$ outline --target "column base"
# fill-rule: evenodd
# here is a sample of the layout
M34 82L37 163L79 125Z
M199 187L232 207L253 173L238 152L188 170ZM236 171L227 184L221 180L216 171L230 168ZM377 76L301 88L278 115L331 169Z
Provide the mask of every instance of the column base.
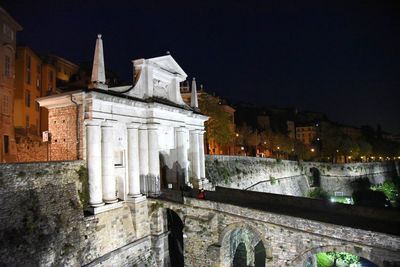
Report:
M128 195L128 199L127 197L126 202L134 203L138 203L143 201L146 200L146 196L140 194L138 195L132 196Z
M94 204L90 203L89 202L89 206L94 208L99 207L105 205L105 203L104 202L100 202L98 203L92 203Z
M105 200L104 198L104 202L107 204L112 204L118 202L118 199L109 200Z

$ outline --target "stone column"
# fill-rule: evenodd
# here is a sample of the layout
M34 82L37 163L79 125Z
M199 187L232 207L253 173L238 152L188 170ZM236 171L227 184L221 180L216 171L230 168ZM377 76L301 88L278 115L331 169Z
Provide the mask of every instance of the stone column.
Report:
M205 160L204 143L204 135L205 131L199 131L198 138L199 136L199 152L200 170L200 177L201 179L205 179L206 178L205 171Z
M178 175L183 175L184 180L185 184L189 185L188 166L188 157L187 148L185 140L185 127L182 126L176 129L177 141L176 150L177 148L177 160L182 170Z
M102 197L102 170L101 147L101 130L100 125L102 124L98 121L89 120L85 120L86 129L87 147L87 160L89 191L89 206L96 207L104 205Z
M191 167L192 173L192 183L194 187L199 188L200 178L200 162L199 147L199 143L198 130L194 130L190 131L190 138L192 158Z
M134 198L141 197L140 188L140 183L139 160L139 133L138 129L140 125L139 123L131 123L127 125L128 139L128 161L127 159L128 167L128 182L129 186L128 192L129 190L128 196Z
M148 146L149 154L149 174L148 178L149 190L149 195L154 196L158 196L160 193L160 168L159 157L158 134L158 123L149 123L148 126L148 138L149 148Z
M140 192L143 194L147 194L148 190L147 179L147 177L149 173L149 167L148 146L148 139L147 126L142 124L139 128L139 164L140 186Z
M116 181L114 171L115 166L114 165L114 132L113 125L109 122L105 121L101 126L102 136L102 143L101 141L102 147L102 170L103 192L103 200L107 203L114 203L118 201L116 197Z

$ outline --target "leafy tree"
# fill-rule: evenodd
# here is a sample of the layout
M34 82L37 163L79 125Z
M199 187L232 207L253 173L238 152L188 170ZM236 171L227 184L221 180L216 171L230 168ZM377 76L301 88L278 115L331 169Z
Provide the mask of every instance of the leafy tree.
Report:
M226 145L233 141L234 135L234 126L231 115L222 108L219 98L213 96L208 94L202 94L199 100L199 108L205 115L209 116L209 120L205 123L207 138L209 140L214 140L218 145L222 146Z

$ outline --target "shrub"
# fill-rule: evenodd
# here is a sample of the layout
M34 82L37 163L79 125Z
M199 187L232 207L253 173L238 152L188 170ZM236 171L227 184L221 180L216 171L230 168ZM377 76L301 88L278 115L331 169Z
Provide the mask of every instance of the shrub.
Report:
M321 199L325 200L328 199L328 193L324 190L321 188L319 187L312 190L311 190L307 193L307 197L317 199Z
M386 181L381 185L375 185L371 186L371 189L374 191L379 191L383 192L390 201L398 201L399 199L399 190L393 181Z

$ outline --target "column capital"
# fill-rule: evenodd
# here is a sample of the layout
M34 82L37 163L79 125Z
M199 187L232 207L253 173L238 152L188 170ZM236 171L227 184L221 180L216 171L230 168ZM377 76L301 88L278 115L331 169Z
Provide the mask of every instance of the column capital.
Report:
M138 129L141 125L141 123L137 122L132 122L125 124L127 125L127 129Z
M113 127L114 125L111 121L105 120L107 121L103 121L101 124L101 127Z
M149 123L147 123L147 129L150 130L157 130L160 124L161 123L151 122Z
M181 125L182 126L175 127L176 131L179 132L185 132L186 131L186 127Z
M85 126L101 126L102 122L103 121L98 120L86 119L84 121Z

